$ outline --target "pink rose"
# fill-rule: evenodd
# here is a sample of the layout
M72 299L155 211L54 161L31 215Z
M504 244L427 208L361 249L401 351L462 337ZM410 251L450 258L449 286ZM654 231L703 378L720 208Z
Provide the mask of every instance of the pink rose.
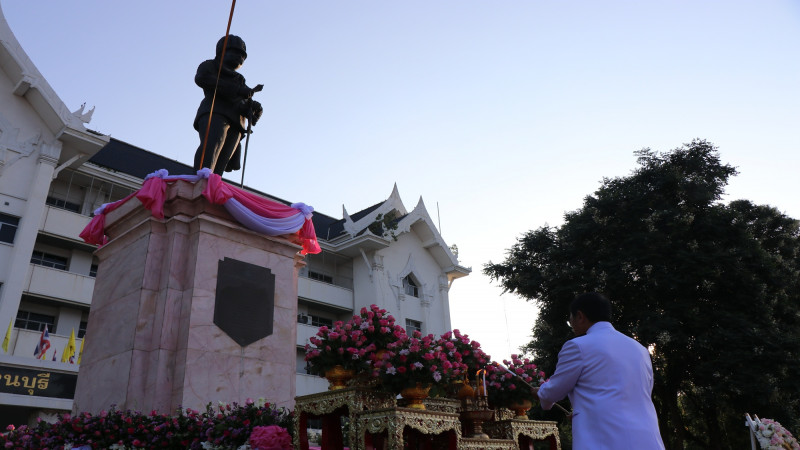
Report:
M271 426L258 426L254 427L250 436L249 443L253 450L292 450L292 445L291 438L286 429L279 426L273 425Z

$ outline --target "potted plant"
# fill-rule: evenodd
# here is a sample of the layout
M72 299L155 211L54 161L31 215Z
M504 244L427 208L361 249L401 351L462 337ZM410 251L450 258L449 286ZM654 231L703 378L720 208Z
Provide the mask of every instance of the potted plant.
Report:
M426 398L431 387L439 387L441 393L446 385L453 379L462 377L466 369L465 365L451 356L443 341L435 339L433 335L422 336L420 332L416 331L410 336L403 334L396 342L388 344L391 354L380 362L379 371L383 387L410 400L409 407L423 409L422 399Z
M352 321L353 327L361 331L366 339L367 349L366 358L368 363L372 368L370 375L376 378L379 374L382 361L390 357L392 353L388 346L406 335L405 328L395 324L395 318L385 310L374 304L368 308L362 307L358 316L353 316Z
M446 333L441 336L442 345L443 343L450 357L464 364L469 380L474 381L479 370L485 369L491 362L491 358L482 350L479 342L470 339L467 334L462 334L457 328L452 331Z
M310 344L305 345L306 353L305 359L309 364L309 373L323 376L329 380L331 390L344 388L348 380L353 378L355 374L368 368L368 355L375 350L374 345L368 344L368 339L365 333L350 320L346 323L339 321L335 322L332 328L321 326L315 337L310 337Z

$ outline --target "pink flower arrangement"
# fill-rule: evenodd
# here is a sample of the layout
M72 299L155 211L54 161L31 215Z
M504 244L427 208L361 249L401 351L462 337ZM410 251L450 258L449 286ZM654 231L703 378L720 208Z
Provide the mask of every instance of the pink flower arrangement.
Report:
M461 333L459 329L455 329L451 332L447 332L441 336L441 342L451 359L458 361L466 365L466 371L470 380L474 380L478 371L486 368L491 362L491 358L481 348L479 342L470 339L468 335Z
M389 344L398 340L401 336L405 336L405 330L395 323L395 318L385 310L373 304L369 309L362 308L359 315L354 316L345 323L340 321L335 322L333 328L322 326L315 337L310 338L310 344L306 346L306 355L305 360L310 363L310 373L323 376L326 371L337 365L360 372L373 368L373 375L377 376L376 362L379 368L381 361L391 355L388 350Z
M310 363L309 373L324 376L325 372L338 365L344 368L359 371L366 369L367 354L375 351L375 346L367 344L368 338L361 329L354 325L352 320L345 323L339 321L335 322L333 328L322 326L315 337L310 338L311 345L306 344L306 353L305 360Z
M276 425L269 426L258 426L253 428L249 440L250 447L254 450L292 450L292 439L286 429Z
M416 330L411 337L403 333L395 342L388 344L390 355L378 363L378 370L384 387L394 392L399 392L404 388L418 384L425 386L447 384L450 380L463 377L467 367L460 361L460 357L452 357L446 346L446 341L436 340L432 334L423 336Z
M538 397L531 388L540 386L545 380L545 375L543 371L539 370L535 364L527 358L521 359L517 354L511 354L511 361L503 360L505 368L496 364L487 366L487 385L488 397L490 404L503 407L507 407L516 401L523 400L538 401Z
M372 364L388 357L390 344L396 341L406 334L405 329L400 326L395 324L395 318L385 310L373 304L368 308L361 308L359 316L353 316L352 320L353 326L359 328L364 334L367 339L368 344L373 346L374 351L367 355Z

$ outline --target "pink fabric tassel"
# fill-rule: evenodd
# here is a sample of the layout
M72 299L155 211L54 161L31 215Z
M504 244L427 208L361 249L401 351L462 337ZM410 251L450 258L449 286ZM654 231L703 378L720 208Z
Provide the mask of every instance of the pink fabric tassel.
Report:
M153 216L159 219L163 219L164 217L163 208L165 200L166 186L166 182L163 178L157 177L151 177L145 181L141 189L137 192L136 197L143 205L146 209L150 210Z

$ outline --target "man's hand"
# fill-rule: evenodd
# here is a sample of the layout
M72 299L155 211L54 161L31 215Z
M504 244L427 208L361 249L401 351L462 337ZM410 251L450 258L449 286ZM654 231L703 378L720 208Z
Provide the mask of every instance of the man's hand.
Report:
M258 85L253 88L252 88L251 92L254 93L262 91L264 86L263 84L258 84Z

